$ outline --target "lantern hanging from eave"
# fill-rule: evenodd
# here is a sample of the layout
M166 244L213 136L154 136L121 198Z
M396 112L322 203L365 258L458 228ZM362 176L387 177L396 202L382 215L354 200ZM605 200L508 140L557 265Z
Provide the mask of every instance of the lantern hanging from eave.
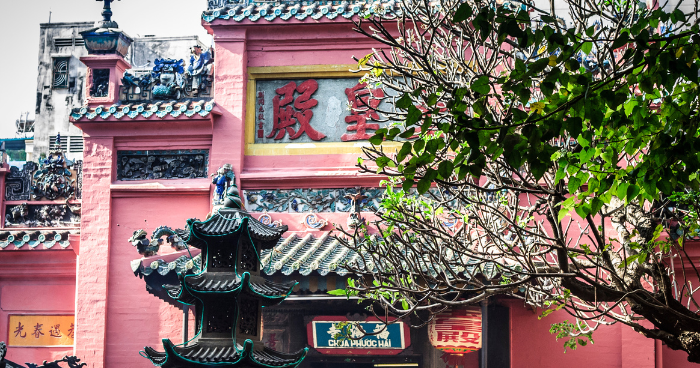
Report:
M428 333L431 344L437 349L449 354L463 354L473 352L479 350L482 345L482 316L479 307L469 307L471 308L448 309L444 312L437 315L428 325Z

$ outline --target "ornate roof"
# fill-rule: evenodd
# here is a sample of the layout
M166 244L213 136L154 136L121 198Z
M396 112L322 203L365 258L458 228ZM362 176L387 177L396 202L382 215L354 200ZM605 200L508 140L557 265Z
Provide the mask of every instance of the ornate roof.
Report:
M211 100L207 101L203 100L187 100L183 101L160 101L152 103L137 103L117 104L107 107L101 105L94 107L90 107L84 106L80 108L73 109L70 117L76 121L83 119L90 120L105 120L111 117L119 120L127 118L134 119L138 117L149 118L155 116L162 119L168 117L178 118L183 117L190 118L196 114L202 117L207 117L211 112L215 106L215 102Z
M224 207L215 212L210 218L204 221L193 219L188 220L189 233L185 234L183 232L182 240L192 246L200 248L207 243L201 240L208 237L213 237L218 238L223 236L239 234L239 226L246 226L252 239L258 240L263 247L274 245L276 240L287 230L287 226L275 227L268 226L263 224L244 210L233 208Z
M253 341L247 340L243 345L225 346L196 343L185 347L175 345L168 339L164 339L163 344L166 351L161 353L147 346L143 352L154 365L162 367L170 357L174 360L170 365L181 366L190 366L194 363L205 364L241 364L246 367L295 367L301 363L307 352L308 347L292 354L288 354L275 351L266 347L261 350L253 350Z
M357 253L345 247L326 232L317 237L309 233L302 237L295 234L280 240L275 248L268 250L262 250L261 255L261 262L264 267L262 271L268 275L272 275L279 271L285 276L297 272L305 276L315 272L323 276L333 271L342 277L349 272L342 266L348 262L352 263L360 258Z
M256 21L263 19L270 22L278 18L285 21L294 19L304 21L307 17L316 20L324 17L331 20L341 17L347 19L357 16L363 16L369 14L378 14L385 15L392 14L395 10L395 1L391 0L369 1L331 1L327 0L315 1L287 1L273 2L255 1L243 2L228 0L210 0L208 10L203 13L203 19L209 23L216 19L229 20L240 22L245 20Z
M221 297L222 293L228 296L236 297L242 292L249 295L262 297L262 306L268 306L275 305L280 303L290 294L297 283L295 281L279 283L264 279L258 276L251 276L247 271L241 276L233 276L229 273L220 272L216 273L205 273L194 275L184 275L185 290L183 291L181 285L173 285L166 287L168 294L174 299L189 304L193 297L197 299L209 295L217 297Z

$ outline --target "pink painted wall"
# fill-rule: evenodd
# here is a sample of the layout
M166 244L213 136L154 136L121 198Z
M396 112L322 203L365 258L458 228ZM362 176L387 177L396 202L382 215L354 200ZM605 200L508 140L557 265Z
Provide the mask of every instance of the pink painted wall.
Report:
M162 347L161 339L167 337L175 343L181 343L183 316L182 311L164 302L146 291L145 282L134 275L128 263L140 257L135 249L127 240L135 229L145 228L150 234L156 226L164 225L179 228L184 227L186 219L190 217L204 218L209 210L208 195L178 195L168 196L166 201L161 194L148 196L138 195L112 198L113 212L110 239L112 245L110 249L109 287L109 296L107 302L108 315L106 329L106 366L113 367L140 365L146 366L150 363L137 355L147 345L158 349ZM169 253L170 249L164 245L161 254ZM189 336L193 337L194 321L192 321Z
M3 251L0 254L0 341L8 341L9 335L14 331L13 326L8 326L9 314L37 314L41 315L64 314L73 314L75 307L75 278L76 256L72 250ZM40 363L45 360L59 359L66 355L72 355L73 347L51 347L39 348L10 346L6 358L17 363Z

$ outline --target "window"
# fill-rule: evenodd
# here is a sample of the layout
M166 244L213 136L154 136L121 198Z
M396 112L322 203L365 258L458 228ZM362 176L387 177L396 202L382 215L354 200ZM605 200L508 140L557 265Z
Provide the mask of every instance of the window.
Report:
M60 149L64 152L78 153L83 152L83 148L84 142L82 136L67 136L61 135ZM49 149L53 150L57 149L56 144L56 136L50 136L50 140Z
M69 82L68 74L69 68L69 63L70 57L55 57L53 60L53 88L68 88Z
M84 46L84 39L79 37L77 38L58 38L54 39L54 47L57 48L65 47L80 46Z

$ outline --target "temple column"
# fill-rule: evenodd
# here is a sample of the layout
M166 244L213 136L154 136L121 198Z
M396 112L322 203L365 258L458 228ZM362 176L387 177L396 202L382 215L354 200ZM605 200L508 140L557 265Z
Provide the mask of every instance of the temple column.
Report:
M105 364L107 302L109 265L111 209L110 186L113 171L112 164L114 149L113 137L95 138L85 135L81 235L80 252L77 263L75 354L88 364L88 368L103 368Z
M247 78L247 62L246 29L229 29L217 30L215 39L215 55L216 59L215 68L216 81L214 85L216 102L222 109L223 115L214 121L213 129L212 146L208 172L213 173L225 163L231 163L235 171L239 173L243 171L243 164L245 144L245 113ZM240 186L240 174L236 179Z

